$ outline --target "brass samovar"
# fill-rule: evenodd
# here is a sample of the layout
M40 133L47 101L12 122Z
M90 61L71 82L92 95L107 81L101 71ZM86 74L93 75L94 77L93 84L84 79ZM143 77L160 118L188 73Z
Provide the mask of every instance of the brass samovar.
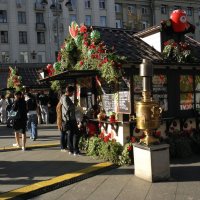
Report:
M140 64L140 75L143 78L142 83L143 88L142 95L142 100L135 103L136 121L136 127L139 129L143 130L146 137L142 139L141 138L140 143L145 143L143 144L149 145L159 141L159 139L154 137L152 134L160 125L162 109L159 106L158 102L154 101L151 97L151 81L153 74L153 68L151 62L145 59L144 58L142 64Z

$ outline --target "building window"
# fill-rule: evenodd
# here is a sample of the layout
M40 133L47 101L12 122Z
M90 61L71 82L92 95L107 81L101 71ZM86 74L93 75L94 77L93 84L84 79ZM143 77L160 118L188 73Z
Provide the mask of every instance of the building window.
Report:
M148 14L148 8L145 6L143 6L142 9L142 14L145 14L143 15Z
M85 25L90 26L91 26L91 15L86 15L85 18Z
M37 32L37 43L40 44L45 44L45 33L43 32Z
M122 25L121 20L116 20L116 28L122 28Z
M128 14L132 14L135 13L136 9L136 5L128 5L127 10L128 8Z
M77 20L77 19L76 15L72 14L71 16L70 14L70 25L71 23L72 22Z
M21 24L26 24L26 13L24 12L19 11L18 14L18 23Z
M187 14L188 16L192 16L193 14L193 8L192 7L188 7L187 10Z
M46 62L45 57L45 52L39 52L37 53L38 59L38 63L45 63Z
M86 9L91 8L90 1L91 0L85 0L85 7Z
M5 10L0 10L0 23L7 23L7 11Z
M120 4L115 4L115 12L118 13L122 12L122 5Z
M23 31L20 31L19 34L19 43L22 44L27 44L27 32Z
M148 24L148 22L146 21L142 21L142 28L143 30L147 28Z
M9 56L8 52L1 52L1 59L2 63L8 63L9 61Z
M44 18L43 13L36 13L36 23L44 23Z
M100 16L100 26L105 27L106 27L106 16Z
M161 5L161 14L167 14L167 5Z
M1 43L8 43L8 31L1 31Z
M174 7L174 11L175 10L181 9L181 6L179 6L175 5Z
M28 63L28 52L20 52L20 63Z
M99 0L99 8L101 9L105 9L105 0Z

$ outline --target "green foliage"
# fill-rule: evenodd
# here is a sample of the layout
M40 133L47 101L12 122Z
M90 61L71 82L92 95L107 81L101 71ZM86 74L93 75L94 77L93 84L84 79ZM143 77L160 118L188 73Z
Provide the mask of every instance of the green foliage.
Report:
M132 144L129 143L123 147L120 143L115 141L116 140L105 140L104 142L104 138L100 138L95 136L94 137L88 138L81 137L79 143L79 148L82 150L86 151L87 155L97 158L103 159L103 160L112 162L112 163L120 165L127 165L131 164L133 160L132 157L133 157L132 150ZM131 144L131 150L128 148Z
M15 88L16 91L21 91L23 90L22 81L22 77L18 75L17 70L15 68L9 67L9 76L7 80L7 87L10 88Z
M168 134L168 139L167 137L166 141L170 146L169 150L170 152L170 157L173 158L185 158L191 156L193 152L193 145L194 137L193 133L177 131Z
M87 150L89 146L89 138L84 137L80 137L79 142L79 149L83 151L87 151Z
M122 76L121 67L122 63L126 62L126 58L123 56L119 56L114 52L114 48L108 49L107 47L101 39L100 32L91 28L88 29L86 26L82 25L80 27L73 21L69 29L70 31L70 36L65 39L64 43L61 48L60 53L58 57L58 61L61 67L54 67L53 75L57 74L66 70L99 70L101 74L103 79L108 83L117 81L118 78ZM52 86L53 89L58 89L59 87ZM56 84L58 83L53 83Z
M97 137L91 137L89 141L87 151L87 155L95 157L98 157L99 155L99 149L101 145L101 139Z
M194 59L191 52L189 44L181 42L179 43L177 43L172 39L164 43L165 46L163 50L163 55L164 59L176 62L181 63L193 62L194 60Z
M119 157L119 165L131 165L129 164L133 163L133 151L129 151L130 145L133 145L129 143L128 143L126 144L125 145L121 155Z

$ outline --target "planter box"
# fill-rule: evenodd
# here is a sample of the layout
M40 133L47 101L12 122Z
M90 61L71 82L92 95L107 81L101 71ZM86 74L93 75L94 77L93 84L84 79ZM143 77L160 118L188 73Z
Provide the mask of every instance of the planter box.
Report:
M167 144L155 145L148 147L142 145L136 144L135 144L133 149L134 153L134 160L135 176L151 182L162 181L168 180L170 177L170 173L169 152L169 145Z

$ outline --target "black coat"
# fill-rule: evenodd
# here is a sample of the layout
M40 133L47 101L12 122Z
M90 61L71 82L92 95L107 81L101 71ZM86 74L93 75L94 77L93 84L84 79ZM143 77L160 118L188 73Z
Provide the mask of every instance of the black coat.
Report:
M13 122L13 129L16 130L22 129L26 128L27 118L27 114L26 103L24 99L18 99L20 100L16 100L14 103L13 108L14 111L18 111L19 113L19 117L20 115L19 119L15 119Z

